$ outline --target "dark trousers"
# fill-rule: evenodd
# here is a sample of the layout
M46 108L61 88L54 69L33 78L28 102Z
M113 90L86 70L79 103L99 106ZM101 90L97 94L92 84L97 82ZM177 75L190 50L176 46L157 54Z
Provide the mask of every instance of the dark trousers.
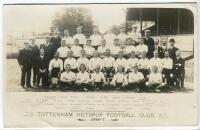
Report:
M143 82L138 82L140 83L129 83L126 87L125 89L128 90L134 90L138 88L140 90L144 90L143 87L144 86Z
M27 88L28 87L32 86L30 85L31 71L31 66L23 66L23 68L21 70L21 86L23 86L24 87L26 83Z
M148 91L153 92L151 91L155 92L157 87L161 84L156 83L154 84L149 84L148 89Z
M173 84L174 86L174 78L169 76L171 75L169 74L172 74L172 70L171 69L167 69L163 68L162 74L166 75L165 76L165 78L167 82L167 84L172 86Z
M147 80L147 75L149 74L149 70L147 69L139 69L138 71L142 73L144 77L145 80Z
M60 81L59 89L60 88L62 90L73 90L74 88L75 81L74 83L74 81L72 82L66 82Z
M43 72L45 73L39 72L38 71L37 80L37 85L39 85L41 78L42 80L42 87L47 87L48 89L49 85L48 76L48 72Z
M179 88L184 88L184 76L179 74L176 74L175 78L176 86Z
M63 61L63 65L66 58L61 58L61 57L59 58Z
M91 90L92 88L90 84L88 83L79 83L81 84L76 84L76 89L82 91L85 89Z
M105 67L104 66L103 71L107 80L109 80L109 82L110 82L114 74L114 68L112 67Z
M103 89L104 87L102 82L94 82L94 85L92 87L93 91L95 89Z
M32 80L33 84L33 85L37 83L38 71L38 69L35 65L33 68L33 82Z
M56 78L58 78L60 70L60 68L53 68L51 72L51 77Z

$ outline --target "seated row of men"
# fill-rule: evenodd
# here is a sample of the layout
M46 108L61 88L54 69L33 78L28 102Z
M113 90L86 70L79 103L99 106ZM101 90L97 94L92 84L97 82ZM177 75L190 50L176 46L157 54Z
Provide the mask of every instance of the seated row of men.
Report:
M151 72L155 72L151 69L156 67L156 70L162 75L158 79L162 78L167 81L166 82L168 86L178 85L178 80L176 80L178 76L176 65L175 62L173 65L173 62L171 58L169 58L168 51L165 51L165 58L161 59L158 56L158 52L154 50L154 58L150 59L150 60L146 58L146 52L143 52L141 57L140 59L136 58L134 50L133 52L132 50L130 58L126 59L123 56L123 52L121 51L119 52L118 57L116 60L111 56L110 51L111 50L107 49L104 58L100 58L98 54L98 50L93 52L93 57L89 60L86 56L85 50L81 50L81 57L76 60L73 56L73 51L68 51L68 58L63 61L59 58L59 52L55 53L55 58L50 61L49 65L49 67L47 63L44 67L40 65L44 65L45 61L39 62L38 66L41 68L38 75L37 84L38 86L41 78L42 78L42 83L44 86L48 86L48 75L55 79L55 78L59 78L61 73L61 80L60 78L62 85L63 78L62 74L63 70L70 71L69 75L63 74L67 77L71 76L70 80L71 79L76 79L77 84L78 82L80 77L78 75L82 75L82 70L80 69L84 68L84 72L90 73L92 78L96 77L92 75L94 75L96 71L101 72L103 73L103 77L101 73L98 78L102 78L101 80L106 83L113 85L113 84L116 79L116 75L118 75L119 71L119 69L122 69L123 74L128 74L132 72L133 70L132 66L137 66L137 67L144 77L143 80L147 82L147 78L150 73ZM40 49L40 60L44 59L44 50ZM78 78L74 78L75 73L77 73ZM180 55L178 51L176 55ZM131 86L125 83L127 83L128 82L124 82L126 85ZM101 86L100 82L99 85L97 86ZM84 79L88 79L90 78L86 78ZM115 75L114 77L112 76ZM83 86L85 85L80 85Z
M109 89L113 90L113 89L141 91L149 91L153 92L167 90L165 89L170 89L170 86L168 86L162 75L158 70L159 69L155 66L154 66L152 71L148 76L146 79L142 73L138 71L138 66L136 65L132 66L131 71L127 74L125 74L123 70L124 70L123 66L118 66L118 69L111 81L107 81L105 75L100 70L100 66L96 66L93 73L89 74L86 70L86 68L84 64L80 64L80 70L81 71L76 74L75 73L71 71L71 66L70 64L66 64L65 71L61 73L59 85L60 90L76 90L81 91L96 90Z

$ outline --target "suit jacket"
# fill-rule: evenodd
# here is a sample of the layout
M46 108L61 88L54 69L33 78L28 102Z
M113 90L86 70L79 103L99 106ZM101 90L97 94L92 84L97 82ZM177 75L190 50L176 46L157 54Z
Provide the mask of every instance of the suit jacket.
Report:
M32 57L32 54L30 49L26 50L27 49L23 49L19 51L19 54L17 58L19 65L21 65L26 68L27 67L31 67L32 65L32 59L29 57Z
M49 63L52 58L53 60L54 54L57 50L55 46L51 43L48 44L50 45L45 46L44 49L45 53L45 57L48 59Z
M30 45L29 47L31 51L32 55L31 60L32 58L32 64L35 66L36 65L35 62L37 56L39 56L39 50L37 46L36 45L32 46Z
M153 54L155 47L154 48L155 43L154 45L154 40L150 37L146 38L144 38L144 44L147 45L148 49L147 55L147 59L148 57L149 59L153 57Z
M55 45L56 49L57 49L61 46L61 42L62 38L59 36L57 37L52 37L50 42L54 43L52 44Z
M36 64L38 69L40 69L44 70L44 69L48 70L48 61L47 57L44 56L42 59L40 56L37 56L36 59Z
M157 45L158 57L160 58L164 58L164 51L162 47L158 46ZM156 46L154 46L154 52L156 50Z
M179 76L184 77L185 73L185 60L182 58L177 59L177 57L173 63L173 70L175 74Z
M174 62L176 59L176 51L178 51L178 48L174 47L172 48L168 48L169 55L170 59L171 57Z

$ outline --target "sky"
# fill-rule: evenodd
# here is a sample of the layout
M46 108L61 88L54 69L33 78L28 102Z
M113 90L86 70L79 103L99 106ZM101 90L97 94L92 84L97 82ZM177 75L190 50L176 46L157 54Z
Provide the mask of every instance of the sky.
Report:
M19 34L22 32L34 32L38 33L51 31L50 30L51 23L54 18L54 17L57 12L61 12L63 8L70 7L72 7L72 5L21 5L9 5L4 7L4 26L7 33L8 34ZM84 5L81 7L83 7L87 8L91 10L92 18L95 24L99 26L99 31L103 33L104 32L111 26L116 24L117 26L125 21L125 14L124 9L118 6L117 7L106 5L88 6ZM73 6L77 7L81 5L73 5Z

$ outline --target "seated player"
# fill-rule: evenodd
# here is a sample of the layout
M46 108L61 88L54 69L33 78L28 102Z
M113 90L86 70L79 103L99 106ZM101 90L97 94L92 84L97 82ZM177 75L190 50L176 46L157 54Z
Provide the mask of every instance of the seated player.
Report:
M93 53L95 50L91 45L91 39L87 39L86 44L84 47L84 49L86 53L86 57L90 59L91 58Z
M138 60L135 55L135 53L133 50L130 54L130 58L127 59L127 64L125 70L125 72L131 72L132 70L132 66L133 66L138 64Z
M118 58L115 63L115 72L117 72L118 66L123 66L121 67L125 68L127 63L127 60L124 58L123 53L121 50L118 54Z
M89 91L87 90L91 89L91 87L89 83L90 82L90 78L89 74L86 70L86 68L85 64L80 64L80 70L78 74L77 72L76 83L77 89L81 91Z
M106 80L104 75L101 71L100 73L100 67L101 66L97 65L94 70L94 71L91 75L91 80L93 88L94 89L98 90L103 88L105 86L106 82Z
M108 49L108 46L106 44L106 40L104 39L102 39L101 44L102 45L98 47L99 56L102 58L106 56L105 55L106 49Z
M79 45L79 41L80 40L76 39L74 40L74 44L71 48L72 52L73 50L73 55L75 59L78 59L79 58L81 54L80 54L82 49Z
M162 75L161 72L158 71L158 67L157 66L153 66L152 70L149 76L149 80L145 83L148 88L148 91L151 92L157 92L158 90L158 92L165 87L165 84L162 79Z
M103 59L99 58L99 55L98 51L94 51L93 54L93 58L90 59L89 64L89 68L91 72L94 72L94 70L96 67L97 66L101 67L100 68L100 72L102 70L103 66L102 60Z
M89 61L87 57L86 58L86 54L85 50L81 50L81 54L80 58L77 59L77 68L79 72L80 70L79 69L81 64L84 64L86 68L86 71L90 70L89 69Z
M71 68L70 66L72 72L77 73L78 71L77 66L77 62L75 58L73 58L73 52L74 51L70 50L68 52L68 58L65 60L64 65L65 66L68 64L70 64Z
M59 59L59 54L60 53L56 52L53 59L50 61L49 66L49 76L51 77L52 85L53 88L57 87L58 81L59 76L63 69L63 63L61 59Z
M150 59L150 70L153 66L157 66L158 70L158 71L162 72L162 59L158 57L158 51L154 51L154 53L153 51L154 57Z
M167 85L172 86L174 85L174 79L173 81L174 77L173 79L174 76L172 72L173 62L171 58L169 58L169 54L168 51L165 51L165 58L162 59L162 65L163 71L162 69L163 78L166 79L167 83Z
M71 67L71 65L70 64L66 64L65 69L65 70L62 74L61 72L60 81L60 88L61 90L72 89L74 88L74 84L75 82L76 76L74 72L70 71Z
M111 58L111 54L110 49L107 49L105 53L105 57L103 59L103 71L105 75L107 82L110 82L114 74L115 60L112 56Z
M126 89L131 90L137 91L141 91L143 90L144 82L144 77L142 73L138 71L138 67L139 66L135 65L133 67L132 65L133 71L131 72L129 72L128 77L128 84L126 88Z
M138 60L138 62L139 72L141 72L144 76L145 81L147 79L147 75L148 75L150 71L149 68L149 61L146 57L146 52L143 52L141 55L141 59Z
M121 89L127 85L127 77L124 73L124 69L123 66L119 65L118 67L118 71L117 72L114 76L110 84L115 88L118 90Z
M59 57L63 62L64 64L64 62L67 57L69 49L66 45L66 41L64 40L62 40L61 45L62 46L58 48L57 51L59 53Z
M148 52L148 48L147 45L144 44L144 39L140 38L142 39L139 39L139 45L136 46L136 54L138 58L142 58L139 56L143 56L141 54L144 52Z

